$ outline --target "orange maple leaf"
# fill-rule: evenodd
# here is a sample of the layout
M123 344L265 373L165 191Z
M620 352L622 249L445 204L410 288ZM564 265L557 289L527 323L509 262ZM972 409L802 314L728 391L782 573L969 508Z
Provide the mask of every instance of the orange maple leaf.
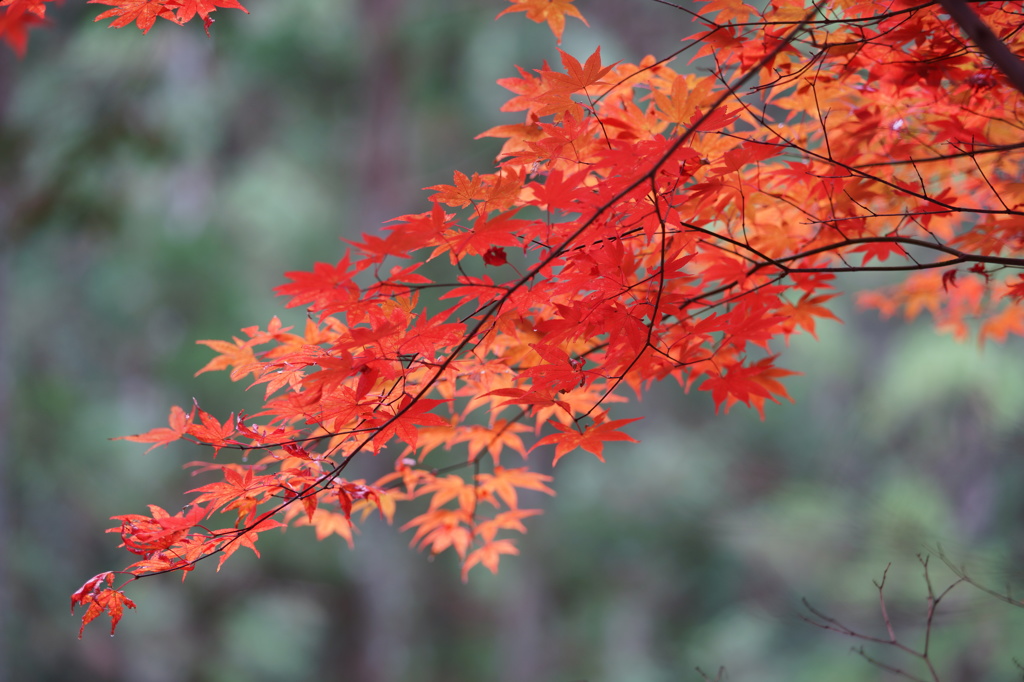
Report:
M477 497L476 488L458 475L452 474L444 477L437 477L421 486L417 492L417 496L433 493L429 507L430 510L434 510L455 499L463 511L471 514L475 507Z
M233 343L217 340L197 340L197 344L205 345L221 354L211 360L194 375L198 376L206 372L226 369L232 366L233 370L230 375L232 381L236 381L251 373L258 378L260 366L252 350L253 340L244 341L234 336Z
M701 16L705 18L707 13L716 12L715 23L721 25L736 22L745 22L749 21L754 11L754 7L748 4L743 0L711 0L702 7Z
M183 437L188 430L192 418L181 407L173 406L170 411L169 420L170 428L155 428L146 433L115 438L112 440L125 440L144 443L154 443L151 447L147 449L147 453L157 447L164 446Z
M585 25L589 26L586 20L576 7L572 4L573 0L511 0L512 7L507 8L497 15L496 19L506 14L516 12L526 12L527 18L537 23L547 22L552 32L560 45L565 25L565 16L572 16L582 21Z
M525 458L528 454L518 433L527 432L531 430L527 425L502 419L497 419L490 428L476 424L469 425L457 438L455 442L468 441L468 459L476 460L485 447L495 462L499 461L501 452L507 447L519 453Z
M801 327L817 339L815 318L832 319L841 322L840 318L822 304L839 295L837 294L824 294L816 296L806 292L797 303L784 305L782 312L788 319L784 326L788 331L795 331L796 327Z
M529 489L554 495L555 491L545 484L553 480L551 476L529 471L526 467L507 469L495 465L493 474L482 473L478 475L479 488L482 494L488 495L495 494L512 509L516 509L518 505L516 488Z
M323 540L334 533L345 539L350 548L354 547L353 533L354 527L350 519L344 514L327 510L319 507L313 514L312 519L303 516L295 522L294 526L313 526L317 540Z
M518 555L519 551L509 539L501 539L488 542L470 553L463 564L462 577L464 582L468 580L468 573L478 563L484 565L493 573L497 573L501 554Z
M463 559L472 540L472 534L467 525L471 523L471 515L464 510L440 509L434 509L416 517L403 526L401 530L418 527L411 542L415 546L418 542L420 549L430 546L431 554L437 554L451 547Z

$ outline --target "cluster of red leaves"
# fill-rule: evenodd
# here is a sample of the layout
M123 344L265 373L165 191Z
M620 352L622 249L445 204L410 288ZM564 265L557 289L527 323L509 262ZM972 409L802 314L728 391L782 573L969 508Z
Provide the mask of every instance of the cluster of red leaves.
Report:
M110 27L119 28L134 24L146 34L158 18L164 18L178 24L187 23L197 16L201 18L207 34L214 20L210 15L219 8L230 8L249 13L237 0L86 0L91 4L111 5L94 20L112 19ZM28 31L31 27L46 24L46 3L55 0L0 0L0 39L7 43L20 58L27 50Z
M87 0L91 4L108 5L112 7L96 17L95 21L112 18L111 27L120 28L134 23L145 34L151 29L157 18L163 18L182 25L197 16L202 19L207 35L214 20L210 15L219 8L230 8L249 13L237 0Z
M780 343L835 316L827 307L837 271L916 270L900 286L861 298L886 313L930 311L942 326L963 334L971 318L981 318L982 338L1024 332L1019 270L1024 264L1024 216L1021 206L1022 99L959 35L935 5L844 0L808 10L800 0L774 0L765 10L734 0L712 0L700 17L705 29L688 44L713 66L708 76L680 73L649 56L638 64L603 65L599 49L582 62L562 52L560 70L545 66L499 82L515 94L503 110L524 112L524 121L484 132L506 140L493 173L454 176L452 184L431 187L431 208L366 234L337 262L290 274L277 292L308 313L301 334L274 318L265 330L253 326L231 341L200 341L218 354L203 370L230 370L232 379L263 387L266 402L258 415L219 420L200 409L172 408L169 425L129 439L158 446L181 439L248 454L237 462L197 465L218 479L191 491L193 501L175 516L153 506L150 515L116 516L124 547L140 558L125 571L135 577L170 571L189 572L200 558L254 546L259 533L278 526L311 525L320 539L336 534L352 543L353 520L374 511L390 522L398 504L421 499L418 514L405 523L414 544L433 553L454 549L466 573L480 563L493 571L536 510L522 506L521 493L550 493L550 476L537 471L581 448L601 458L605 443L634 440L622 430L632 419L609 419L610 406L664 378L707 392L721 410L740 403L758 410L788 397L780 380L791 373L775 364ZM977 5L999 37L1020 53L1022 2ZM559 33L572 4L529 1L513 5ZM422 265L437 258L451 264L450 278L431 278ZM537 461L536 452L547 453L539 464L507 467L508 456ZM347 477L357 461L373 482ZM227 514L225 528L209 529L209 519ZM83 605L96 586L75 595ZM965 263L966 276L945 275Z

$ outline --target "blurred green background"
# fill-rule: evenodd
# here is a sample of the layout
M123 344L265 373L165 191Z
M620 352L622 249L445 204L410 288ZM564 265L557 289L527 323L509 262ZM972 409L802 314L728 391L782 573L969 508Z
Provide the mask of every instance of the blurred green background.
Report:
M99 10L75 2L56 9L53 28L34 31L25 60L0 59L0 681L234 682L340 680L356 682L664 682L715 677L724 665L729 680L835 682L895 679L849 651L857 643L803 623L800 599L875 636L884 636L875 587L888 563L887 601L899 635L917 647L926 606L918 554L939 548L994 588L1024 583L1024 462L1024 356L1020 339L999 348L956 343L924 326L881 321L844 298L838 304L846 325L823 324L820 342L802 337L785 350L795 404L771 406L765 422L745 411L715 416L708 396L665 385L619 415L647 417L631 430L643 444L611 449L605 466L584 453L566 458L556 471L558 494L496 577L478 570L464 586L451 556L432 561L407 547L408 537L369 521L352 552L338 539L317 543L308 528L264 537L261 561L240 552L219 574L204 564L183 585L172 578L135 582L128 595L140 603L110 639L105 615L77 641L78 618L68 615L69 596L86 578L129 561L107 529L110 515L144 511L147 502L175 509L192 483L180 465L204 455L183 445L143 454L144 446L107 439L164 424L169 407L198 397L215 415L256 407L256 399L221 373L192 376L211 356L195 339L226 338L273 315L301 325L302 312L285 311L270 292L285 272L340 258L346 239L398 215L426 210L422 187L450 181L452 169L488 171L501 141L472 139L476 132L519 117L497 113L506 93L493 81L558 58L548 29L516 15L493 22L502 0L294 0L286 5L251 1L249 15L223 10L208 39L200 26L158 23L148 35L91 24ZM962 585L939 610L933 637L934 660L945 682L1020 679L1013 657L1024 659L1024 612ZM690 27L683 13L647 0L580 0L591 29L571 19L562 48L584 57L599 43L606 62L670 54ZM919 674L913 659L870 646L869 654ZM934 557L932 579L941 591L953 575ZM854 277L849 288L879 283Z

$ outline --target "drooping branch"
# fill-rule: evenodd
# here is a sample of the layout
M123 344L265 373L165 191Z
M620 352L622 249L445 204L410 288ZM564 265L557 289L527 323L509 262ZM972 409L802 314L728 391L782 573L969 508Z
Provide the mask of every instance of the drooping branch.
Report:
M143 559L125 569L133 579L170 571L186 572L211 555L228 556L277 522L316 526L318 539L336 533L351 541L351 512L378 511L389 520L396 500L430 499L428 509L402 527L416 529L412 544L436 553L454 547L467 571L478 563L496 571L499 556L516 550L498 531L526 532L521 520L539 511L519 508L515 489L549 493L543 473L502 467L502 450L525 456L540 446L554 445L554 461L579 448L601 458L604 441L633 441L608 414L623 386L639 392L665 377L711 392L717 410L741 403L758 410L787 396L770 344L835 316L827 307L837 272L910 271L924 283L906 310L955 311L958 322L1007 311L1018 315L1024 284L1012 269L1024 267L1024 194L1008 151L1018 148L1017 95L998 78L977 87L960 82L964 60L977 65L982 58L948 37L949 23L932 3L850 22L820 3L807 12L740 6L705 23L709 31L691 41L697 58L712 53L716 65L710 77L676 72L663 60L603 66L599 49L583 63L562 52L563 71L547 67L498 82L516 94L504 110L527 111L525 124L500 126L484 135L507 138L494 174L455 174L453 184L432 186L431 211L395 219L382 231L364 235L336 265L318 263L311 272L292 272L277 292L308 311L306 332L298 335L275 318L265 329L245 328L246 339L204 343L220 354L205 369L226 369L267 389L260 425L174 408L167 427L130 438L159 446L182 438L218 449L237 448L261 457L254 462L202 465L224 479L188 492L197 495L186 512L120 516L123 545ZM347 479L355 465L391 446L396 468L373 483ZM450 260L450 279L431 279L419 265L436 258ZM447 467L427 453L460 446L469 456ZM223 530L206 530L205 518L232 511ZM963 263L980 277L957 284L955 267ZM1021 316L1004 318L1000 331L1024 326ZM532 448L517 436L533 432Z

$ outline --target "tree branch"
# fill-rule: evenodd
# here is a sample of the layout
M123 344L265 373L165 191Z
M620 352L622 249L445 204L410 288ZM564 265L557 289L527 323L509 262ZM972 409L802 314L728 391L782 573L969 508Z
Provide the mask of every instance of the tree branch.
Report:
M1008 79L1017 90L1024 93L1024 64L974 11L969 6L964 0L938 0L941 6L960 27L968 37L992 62Z

